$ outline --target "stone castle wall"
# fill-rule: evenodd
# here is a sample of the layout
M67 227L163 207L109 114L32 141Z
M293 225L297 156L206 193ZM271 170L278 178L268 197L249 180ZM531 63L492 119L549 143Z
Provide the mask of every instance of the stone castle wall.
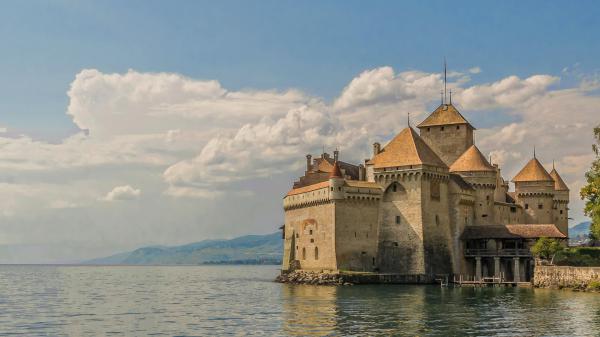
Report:
M535 267L533 283L535 287L546 288L570 288L585 289L590 281L600 281L600 267L582 267L560 266L547 266L539 265Z
M421 180L420 173L411 172L410 174L386 174L383 178L384 192L381 204L381 209L379 222L380 226L379 243L379 254L378 263L382 272L390 272L404 274L425 274L422 220L421 193Z
M376 262L378 239L378 224L379 200L349 199L335 201L336 245L336 258L339 270L368 271L373 271L376 266Z
M285 215L285 233L283 270L288 270L290 261L298 260L300 268L310 270L317 270L328 269L333 270L337 269L337 265L335 247L335 225L334 218L335 210L333 201L310 206L286 210Z

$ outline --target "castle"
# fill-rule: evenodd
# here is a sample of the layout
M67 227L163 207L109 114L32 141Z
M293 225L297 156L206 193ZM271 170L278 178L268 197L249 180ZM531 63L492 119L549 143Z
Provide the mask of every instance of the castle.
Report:
M401 275L406 282L431 282L440 275L462 275L478 280L489 276L516 282L530 281L534 264L529 248L540 236L565 240L568 236L568 214L569 190L555 168L549 173L534 155L513 179L515 190L509 192L509 182L503 179L499 166L491 164L474 144L474 127L465 119L451 102L442 101L441 105L414 129L410 125L398 133L386 146L374 143L372 157L359 165L341 162L337 149L332 157L325 152L318 158L306 155L306 171L282 200L285 212L283 273L294 270L318 271L333 273L347 271Z

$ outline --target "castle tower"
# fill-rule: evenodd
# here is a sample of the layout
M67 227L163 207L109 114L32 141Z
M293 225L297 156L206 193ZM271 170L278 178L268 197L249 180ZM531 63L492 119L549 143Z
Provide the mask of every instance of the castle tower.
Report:
M331 200L339 200L344 199L344 194L343 189L345 182L337 160L336 162L335 160L332 171L329 176L330 187L331 189Z
M377 151L374 156L367 164L372 169L373 179L382 187L383 193L380 211L379 250L380 271L411 275L422 275L427 278L431 278L436 274L452 273L452 257L448 205L448 168L438 156L410 126L403 130L383 148Z
M475 206L474 208L475 218L474 225L483 225L492 223L494 218L494 193L496 188L497 178L497 173L496 168L491 165L476 146L472 145L469 149L464 152L450 167L450 172L457 173L470 185L475 189Z
M446 104L442 104L434 111L421 123L417 127L419 128L421 137L429 147L431 147L447 166L451 166L463 153L473 145L473 132L475 129L460 113L452 103Z
M522 206L525 214L525 222L533 224L552 224L555 222L553 217L554 195L554 180L538 160L535 155L512 180L515 184L516 202Z
M554 205L553 209L554 213L554 222L559 230L568 237L568 217L569 189L561 177L558 173L553 164L553 168L550 174L554 181Z

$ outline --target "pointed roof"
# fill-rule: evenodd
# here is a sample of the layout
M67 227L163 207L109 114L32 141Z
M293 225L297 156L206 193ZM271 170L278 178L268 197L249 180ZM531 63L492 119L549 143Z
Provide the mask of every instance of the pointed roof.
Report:
M459 172L482 171L495 171L495 168L491 165L480 151L475 145L473 145L463 153L450 167L450 172Z
M330 180L332 178L343 178L338 162L339 161L335 161L333 167L333 168L329 176Z
M445 125L462 124L466 124L475 129L460 113L455 106L451 104L442 104L427 117L424 121L420 123L417 127L420 128L431 126Z
M323 158L323 159L318 162L317 171L329 173L332 172L333 168L333 165L327 160Z
M379 154L375 155L371 161L375 168L392 167L414 165L428 165L442 167L447 167L444 163L426 143L421 138L412 127L408 127L403 130L383 148Z
M569 189L568 187L563 180L554 167L550 173L550 175L553 179L555 183L555 190L558 191L569 191Z
M529 161L517 175L513 178L513 182L538 181L555 181L549 174L540 162L534 157Z

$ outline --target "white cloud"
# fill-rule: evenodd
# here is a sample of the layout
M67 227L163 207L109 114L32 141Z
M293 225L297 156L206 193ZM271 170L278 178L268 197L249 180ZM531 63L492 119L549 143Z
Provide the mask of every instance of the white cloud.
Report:
M216 81L195 80L178 74L127 72L123 74L106 74L94 69L81 70L71 85L67 112L78 127L85 129L55 144L0 132L0 207L2 243L13 244L44 242L51 231L55 244L65 237L97 244L119 242L121 249L159 237L167 244L193 240L189 233L214 237L266 230L265 224L280 221L280 197L290 185L292 177L302 174L305 153L340 147L343 160L361 162L370 155L370 145L375 141L385 142L406 125L409 111L413 126L438 104L441 75L416 71L398 72L388 66L359 73L332 102L295 90L229 90ZM533 145L537 147L538 157L550 170L552 159L571 188L572 211L575 218L582 219L578 190L583 182L582 176L591 160L592 127L600 122L596 108L600 99L590 88L591 79L572 88L558 88L559 78L547 75L536 75L523 79L511 76L489 83L470 85L468 73L450 72L453 100L474 125L486 119L486 127L477 130L477 146L501 165L505 178L510 179L531 156ZM223 199L239 198L240 218L228 212ZM138 202L117 205L101 201L140 198L142 189L145 197ZM75 237L82 224L86 224L86 233ZM254 225L226 227L241 221ZM147 219L138 225L140 214L147 215ZM126 240L123 230L135 232Z
M481 73L481 68L477 66L475 67L473 67L468 70L469 73L473 74L477 74Z
M140 198L141 193L141 189L136 189L129 185L124 185L122 186L116 186L102 199L106 201L128 200L132 200Z

